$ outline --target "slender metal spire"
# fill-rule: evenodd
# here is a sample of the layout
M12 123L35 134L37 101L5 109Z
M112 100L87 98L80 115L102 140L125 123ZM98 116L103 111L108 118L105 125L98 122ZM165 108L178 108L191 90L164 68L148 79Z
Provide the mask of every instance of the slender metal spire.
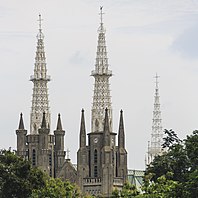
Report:
M44 39L44 36L42 32L42 23L43 19L41 18L41 14L39 14L39 20L38 18L39 24L39 32L37 36L37 39Z
M44 48L44 43L43 38L44 40L44 35L42 31L42 23L41 25L42 19L40 14L39 16L39 21L38 19L39 25L39 31L37 35L37 45L35 61L34 68L34 74L30 77L30 81L34 82L33 83L32 105L31 109L30 122L30 134L37 134L39 129L41 125L43 113L44 112L46 113L45 118L46 116L46 120L47 126L51 127L50 126L50 114L49 110L48 91L47 84L50 80L50 76L47 75L46 60Z
M155 156L160 155L162 151L163 135L162 124L160 107L160 103L159 98L160 98L159 93L159 83L158 78L160 77L156 74L157 75L153 78L157 79L155 81L155 90L154 103L153 120L152 126L151 141L149 145L148 146L148 163L150 164L153 160Z
M109 66L108 62L106 45L105 36L105 30L103 24L103 7L100 7L100 25L98 31L98 42L96 56L95 70L92 71L91 74L94 78L95 79L94 90L92 109L92 126L91 128L92 132L101 131L103 131L104 126L105 108L108 108L109 117L110 131L112 131L112 113L111 100L109 84L109 79L112 75L112 70L111 72L108 68Z
M103 15L106 13L103 13L102 9L103 11L103 6L100 6L100 11L99 16L100 14L100 21L101 19L100 24L103 24Z

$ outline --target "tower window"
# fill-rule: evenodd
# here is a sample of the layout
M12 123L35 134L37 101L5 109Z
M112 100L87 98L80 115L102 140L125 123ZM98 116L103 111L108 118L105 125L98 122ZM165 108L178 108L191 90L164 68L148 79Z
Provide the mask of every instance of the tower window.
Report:
M95 148L94 153L94 163L97 164L98 158L97 150Z
M52 154L50 152L49 157L49 166L52 166Z
M32 165L35 166L36 164L36 152L34 148L32 151Z
M94 169L94 177L97 177L98 175L97 166L95 164Z
M50 172L50 176L52 176L52 154L50 152L49 156L49 160Z

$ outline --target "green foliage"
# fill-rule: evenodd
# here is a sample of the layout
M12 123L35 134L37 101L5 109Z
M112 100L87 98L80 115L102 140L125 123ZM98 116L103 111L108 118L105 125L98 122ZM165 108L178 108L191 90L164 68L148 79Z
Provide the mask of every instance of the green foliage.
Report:
M2 151L0 155L0 197L3 198L48 198L74 198L74 197L78 198L82 197L78 188L67 181L64 182L59 179L50 178L46 175L38 168L31 168L30 162L21 158L17 156L13 153L9 151Z
M127 181L124 185L122 190L120 191L117 189L114 190L112 194L112 198L117 198L121 197L126 198L131 197L135 197L140 193L137 189L135 185L133 185L128 182Z
M176 133L171 129L169 130L165 129L164 132L165 133L165 137L163 138L164 142L162 145L163 148L170 148L172 145L181 143L182 142L178 137Z
M160 156L155 157L154 161L151 164L147 169L143 188L145 192L145 196L150 193L151 195L156 189L158 193L162 193L165 194L161 197L166 197L167 195L170 197L176 197L185 198L187 197L196 198L198 194L198 131L194 131L192 135L188 136L184 141L179 140L176 134L171 130L164 130L168 137L164 138L165 142L163 145L168 148L167 152ZM159 190L162 189L162 192Z
M189 159L190 164L189 166L191 170L191 171L198 170L198 130L197 130L195 131L194 131L192 135L189 136L188 135L186 140L184 140L185 142L185 149L187 153L186 153Z
M80 193L77 187L73 185L69 182L67 181L63 182L62 180L58 178L54 179L55 178L50 178L46 180L46 184L44 187L44 188L37 189L33 191L32 196L31 198L41 198L45 197L54 198L67 198L80 197Z
M26 198L30 196L32 192L33 188L34 189L42 188L44 185L44 177L45 177L43 172L37 169L32 169L30 163L27 161L17 156L13 153L9 151L1 151L0 158L0 197L3 198Z
M169 174L166 176L163 175L163 176L158 177L156 182L150 182L150 179L151 175L149 176L147 176L145 183L142 189L144 192L143 196L139 196L141 197L156 198L176 198L177 196L178 182L174 181L170 179L166 179L170 177L171 173L167 173Z
M189 166L189 160L185 150L182 144L176 144L170 148L168 152L163 154L162 156L156 156L152 164L149 166L148 167L146 171L146 174L151 173L153 173L153 177L150 179L155 182L156 182L157 178L167 174L168 172L172 172L173 174L171 179L182 182L183 181L186 179L186 173L188 172Z

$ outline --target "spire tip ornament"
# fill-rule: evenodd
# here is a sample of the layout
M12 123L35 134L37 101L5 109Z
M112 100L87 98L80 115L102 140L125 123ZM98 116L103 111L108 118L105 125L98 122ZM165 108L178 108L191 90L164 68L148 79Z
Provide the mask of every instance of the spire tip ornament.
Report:
M101 21L101 25L103 22L103 14L105 14L103 11L103 6L100 6L100 13L99 13Z
M100 14L99 12L100 18L100 26L98 30L98 32L105 33L105 28L103 26L103 16L105 13L103 11L103 6L100 6Z
M44 36L42 32L42 22L43 20L40 13L39 15L39 19L37 20L39 23L39 32L37 36L37 39L44 39Z

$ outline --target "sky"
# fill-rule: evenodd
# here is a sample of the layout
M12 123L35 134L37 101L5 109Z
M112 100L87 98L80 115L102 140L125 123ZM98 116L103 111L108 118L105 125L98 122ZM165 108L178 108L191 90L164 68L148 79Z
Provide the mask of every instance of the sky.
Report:
M0 90L1 94L0 111L0 148L11 148L16 149L16 136L15 131L18 127L20 113L24 113L24 121L25 127L29 132L30 120L30 112L33 84L28 80L33 73L36 45L36 36L38 32L38 15L42 14L43 22L42 28L45 36L44 40L48 73L52 79L48 84L51 115L51 132L56 129L57 115L61 114L63 128L66 132L65 139L65 150L69 148L71 161L76 164L77 158L76 154L79 144L79 135L81 108L85 109L86 129L89 133L91 124L90 117L92 102L94 78L90 76L95 64L98 29L100 21L99 14L99 8L103 5L104 15L104 25L106 29L106 40L109 63L109 68L114 74L110 81L113 111L113 131L118 132L119 114L121 108L124 112L124 118L126 142L126 148L128 152L128 169L144 169L148 142L151 137L152 119L154 106L155 74L159 75L159 87L162 121L163 129L173 129L178 135L182 139L198 128L198 35L198 0L96 0L36 0L32 1L22 0L0 0Z

